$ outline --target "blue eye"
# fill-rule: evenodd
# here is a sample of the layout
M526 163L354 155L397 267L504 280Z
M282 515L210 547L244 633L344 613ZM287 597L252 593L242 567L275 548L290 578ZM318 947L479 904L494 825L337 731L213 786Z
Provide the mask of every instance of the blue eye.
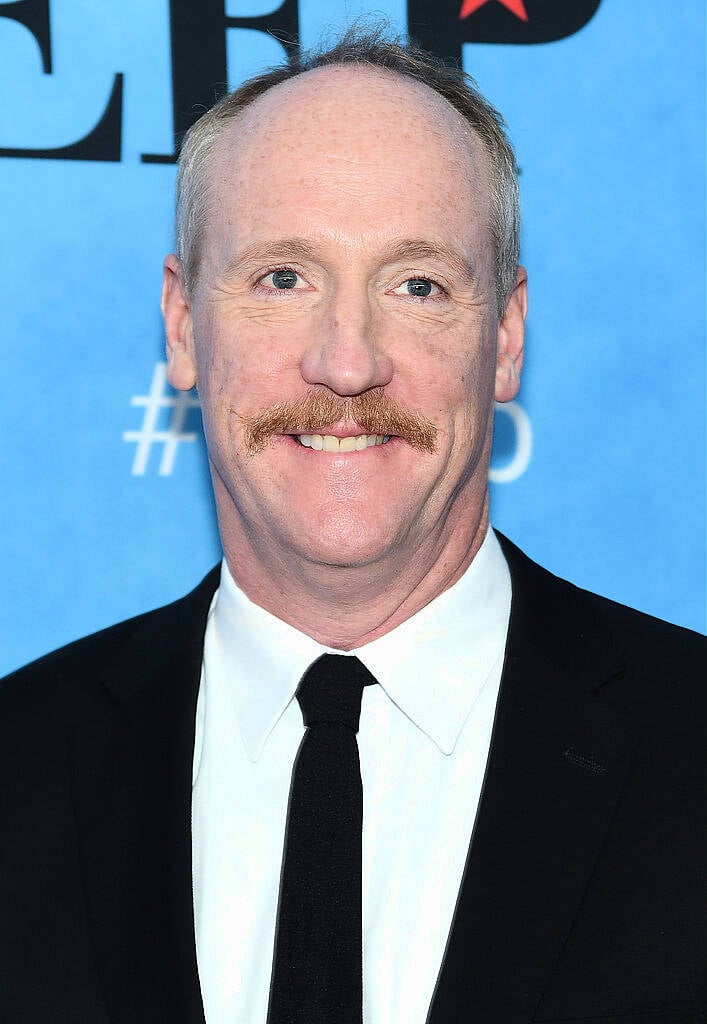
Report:
M271 275L273 286L277 289L291 289L295 288L298 280L298 276L293 270L287 269L273 271Z
M430 295L432 291L432 282L428 280L420 278L410 278L405 283L408 294L417 297L426 297Z
M422 299L431 298L433 299L443 295L444 289L434 281L426 277L420 277L414 276L405 279L392 290L394 294Z

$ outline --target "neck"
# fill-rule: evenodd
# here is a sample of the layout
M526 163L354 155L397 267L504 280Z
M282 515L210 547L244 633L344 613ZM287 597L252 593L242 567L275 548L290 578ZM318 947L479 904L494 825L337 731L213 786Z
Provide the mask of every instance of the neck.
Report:
M314 563L289 555L286 561L269 552L265 560L241 534L230 533L221 522L222 543L232 578L250 600L325 646L344 651L355 649L385 634L409 618L454 584L463 574L479 550L487 532L489 520L488 494L486 491L475 515L464 517L463 523L446 523L437 536L426 538L425 544L363 566L333 566Z

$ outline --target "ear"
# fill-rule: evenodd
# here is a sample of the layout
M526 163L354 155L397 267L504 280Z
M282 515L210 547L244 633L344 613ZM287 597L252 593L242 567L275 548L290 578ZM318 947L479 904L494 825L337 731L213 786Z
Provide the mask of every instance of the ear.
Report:
M527 311L527 273L524 267L518 267L516 283L498 327L497 361L495 383L495 400L500 403L511 401L517 395L520 385L520 375L523 363L525 322Z
M165 259L163 267L163 279L161 301L161 308L165 326L166 338L166 351L168 363L167 376L171 385L180 390L189 390L197 384L197 374L194 347L192 313L184 284L183 269L179 259L171 253Z

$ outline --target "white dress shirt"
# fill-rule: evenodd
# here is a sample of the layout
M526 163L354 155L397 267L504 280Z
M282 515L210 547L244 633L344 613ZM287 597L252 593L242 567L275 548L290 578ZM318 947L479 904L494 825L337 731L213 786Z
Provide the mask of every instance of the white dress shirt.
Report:
M425 1024L453 916L477 808L489 748L508 625L511 591L509 572L494 533L489 531L479 552L460 580L410 619L354 652L381 684L365 688L358 737L363 787L363 951L365 1024ZM251 602L234 583L224 559L221 582L209 614L198 703L192 801L194 902L198 966L207 1024L265 1024L267 1010L286 815L292 766L305 729L294 691L308 666L328 649Z

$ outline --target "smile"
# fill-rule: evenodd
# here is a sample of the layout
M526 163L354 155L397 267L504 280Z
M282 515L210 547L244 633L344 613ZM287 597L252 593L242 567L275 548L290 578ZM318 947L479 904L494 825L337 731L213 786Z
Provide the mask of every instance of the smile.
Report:
M304 446L318 451L335 452L346 452L359 451L369 447L380 446L390 441L390 435L372 435L365 434L340 438L333 435L307 434L292 435Z

